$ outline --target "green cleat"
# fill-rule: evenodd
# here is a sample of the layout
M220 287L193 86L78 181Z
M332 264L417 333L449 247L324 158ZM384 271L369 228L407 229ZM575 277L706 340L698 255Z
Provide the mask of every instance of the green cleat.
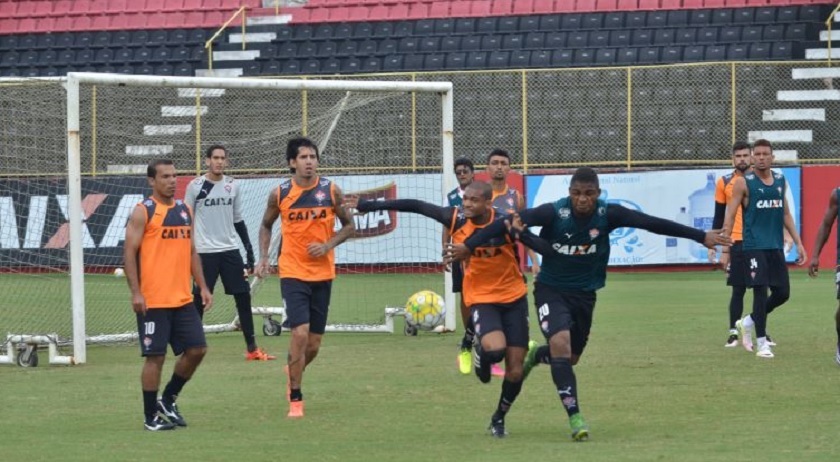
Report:
M524 362L523 369L523 381L527 378L533 368L537 365L536 358L536 354L538 347L537 341L530 340L528 346L528 351Z
M572 439L577 442L582 442L588 440L589 434L589 430L588 426L580 413L576 413L570 417L570 425L572 432Z

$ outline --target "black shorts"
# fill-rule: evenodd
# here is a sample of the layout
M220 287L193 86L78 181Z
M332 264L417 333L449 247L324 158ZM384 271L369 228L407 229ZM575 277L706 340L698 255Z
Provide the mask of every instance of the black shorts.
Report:
M837 297L837 299L840 300L840 266L839 264L836 268L835 281L837 292L836 291Z
M767 250L744 250L745 264L745 276L747 280L747 286L752 287L759 287L763 286L776 287L785 287L789 288L789 276L784 254L781 249L771 249Z
M199 254L202 264L205 281L211 293L213 292L218 278L221 277L226 294L231 295L246 293L251 292L245 271L245 266L238 250L231 250L223 252ZM198 287L194 285L194 295L199 293Z
M729 252L730 256L730 260L726 270L727 274L727 278L726 282L728 286L747 286L747 281L746 277L747 271L746 266L746 262L741 242L737 242L732 245Z
M490 332L501 330L505 336L507 346L516 347L527 347L529 339L528 314L527 296L523 296L513 302L493 304L476 304L471 307L472 318L475 332L479 339Z
M582 354L588 341L592 323L596 299L596 292L589 292L557 289L541 283L535 283L534 295L540 329L547 340L555 334L566 330L570 331L572 353L578 356Z
M462 266L460 262L455 262L451 267L452 286L452 290L454 293L458 293L462 292L463 280L463 270Z
M309 323L309 332L316 334L323 334L325 330L331 295L331 281L319 281L315 282L305 281L293 278L280 278L281 292L285 308L285 312L291 328Z
M148 309L145 315L136 314L141 352L141 356L157 356L166 354L167 345L171 345L174 354L179 355L187 349L192 348L207 347L201 319L192 302L178 308L156 308Z

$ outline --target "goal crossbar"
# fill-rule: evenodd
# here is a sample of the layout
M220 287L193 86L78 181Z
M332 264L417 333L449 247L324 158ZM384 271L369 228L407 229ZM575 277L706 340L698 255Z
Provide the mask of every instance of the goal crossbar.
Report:
M272 89L280 91L363 91L436 93L440 95L442 113L441 126L442 182L443 187L441 200L445 203L446 193L455 187L456 181L451 169L446 168L454 163L453 135L454 131L453 108L453 86L451 82L423 82L281 79L194 77L128 75L80 72L70 72L62 79L67 95L66 121L67 125L68 199L71 300L73 316L73 363L82 364L86 362L86 349L84 269L82 241L83 233L80 117L80 84L96 85L150 87L255 89ZM450 278L445 277L445 302L447 309L444 327L447 331L455 329L457 309Z

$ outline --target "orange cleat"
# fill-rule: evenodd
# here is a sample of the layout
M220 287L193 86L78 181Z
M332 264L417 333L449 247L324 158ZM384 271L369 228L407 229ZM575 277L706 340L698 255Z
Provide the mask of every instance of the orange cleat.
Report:
M288 418L300 418L304 417L304 401L293 401L289 403L289 411L287 415Z
M266 353L263 349L258 348L252 352L246 352L245 357L246 361L264 361L275 360L277 356L270 355Z

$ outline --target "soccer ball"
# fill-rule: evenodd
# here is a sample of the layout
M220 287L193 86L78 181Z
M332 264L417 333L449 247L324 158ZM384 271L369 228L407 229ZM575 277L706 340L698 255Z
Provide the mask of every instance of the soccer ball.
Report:
M124 276L124 269L120 267L119 267L114 270L114 276L119 278Z
M405 320L408 325L423 330L432 330L443 323L446 310L443 298L436 293L428 290L423 290L410 296L405 307Z

